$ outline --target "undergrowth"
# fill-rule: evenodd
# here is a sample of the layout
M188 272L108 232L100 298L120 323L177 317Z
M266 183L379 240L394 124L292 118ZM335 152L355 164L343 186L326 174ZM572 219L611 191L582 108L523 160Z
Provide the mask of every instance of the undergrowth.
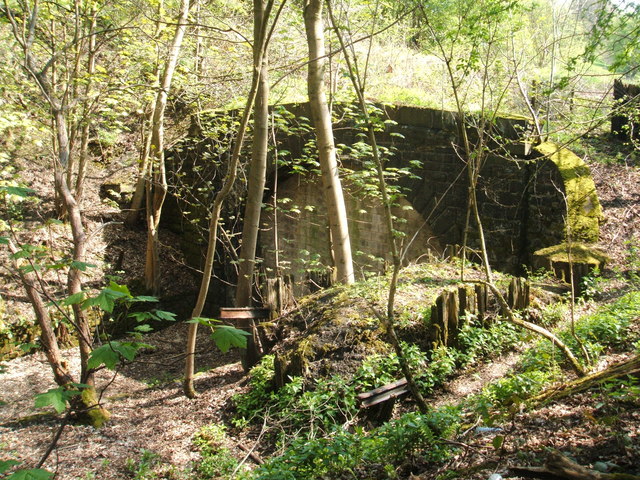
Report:
M269 461L255 471L252 478L256 480L287 480L331 478L340 478L345 474L352 478L397 478L398 469L410 464L418 459L422 462L441 462L452 456L453 450L446 440L459 429L459 412L451 406L425 414L409 413L367 433L360 428L352 432L339 429L330 436L309 441L299 438L294 441L284 454Z
M348 381L338 377L312 382L308 385L300 378L293 378L289 384L276 392L272 387L273 359L268 357L252 371L250 392L235 398L238 413L236 424L242 426L258 418L278 425L281 455L271 459L252 473L250 477L259 480L282 479L289 480L323 478L396 478L413 464L443 463L456 450L451 438L468 420L466 415L479 416L486 425L498 423L520 409L522 403L545 388L549 383L565 378L564 356L547 340L537 340L523 354L513 373L486 387L480 394L467 398L456 407L447 406L424 415L411 413L369 431L358 425L355 394L392 381L400 377L397 359L394 354L370 356L362 365L353 379ZM462 330L455 348L439 347L430 352L422 352L416 345L404 344L404 350L410 365L416 372L418 385L427 394L445 381L458 368L501 351L523 340L524 334L509 323L498 321L488 325L471 317ZM640 292L632 292L576 322L575 334L586 347L593 362L606 352L632 348L640 344L638 332L633 328L633 320L640 318ZM638 389L637 384L618 382L608 387L612 397L630 398ZM567 326L555 332L580 356L581 349ZM556 322L564 308L549 308L541 322L549 324Z
M517 410L519 405L540 392L551 383L565 378L565 358L557 348L547 339L540 339L533 343L522 355L513 373L486 387L481 394L475 396L467 402L469 407L473 409L490 423L503 416ZM636 323L640 317L640 291L635 291L626 294L615 301L578 320L575 325L575 338L569 327L564 327L556 333L585 364L586 360L576 338L583 344L589 355L591 362L595 363L602 355L613 351L634 350L640 338Z

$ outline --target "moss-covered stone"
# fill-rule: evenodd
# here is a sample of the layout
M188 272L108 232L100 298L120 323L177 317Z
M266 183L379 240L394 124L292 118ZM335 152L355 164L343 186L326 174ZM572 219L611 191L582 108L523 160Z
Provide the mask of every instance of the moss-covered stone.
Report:
M592 245L581 243L563 243L536 251L534 255L548 262L562 262L583 263L592 265L600 269L609 261L609 257L604 253Z
M553 272L557 278L571 284L571 277L576 285L581 285L584 277L591 274L596 270L601 270L610 259L607 255L592 245L581 243L564 243L538 250L534 254L534 268L543 268Z
M564 194L567 206L568 217L566 222L567 232L572 241L577 241L590 243L599 241L599 228L604 218L602 208L598 199L595 185L589 167L576 155L567 149L550 142L545 142L535 147L536 151L555 164L563 180Z

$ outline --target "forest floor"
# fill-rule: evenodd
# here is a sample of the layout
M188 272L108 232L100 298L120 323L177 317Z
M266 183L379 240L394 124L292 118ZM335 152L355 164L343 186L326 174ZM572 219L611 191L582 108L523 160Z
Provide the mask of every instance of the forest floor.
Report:
M159 478L182 478L180 473L199 457L192 443L192 436L204 425L228 421L231 414L231 398L248 387L236 353L220 354L203 331L198 340L196 364L199 371L195 384L200 395L194 399L184 397L180 382L186 325L177 324L146 337L145 342L156 346L116 374L101 370L98 380L104 405L112 414L111 420L100 430L68 423L44 466L57 474L58 479L116 479L135 478L145 464L153 464ZM588 391L531 411L514 411L508 424L501 425L506 441L498 451L491 445L493 436L472 431L461 442L463 448L446 466L437 471L414 471L411 478L430 479L447 469L465 473L458 478L485 479L493 472L503 473L512 465L540 465L548 448L568 453L579 463L587 466L599 462L623 466L640 474L640 412L621 401L614 402L600 391ZM54 386L46 360L41 352L4 362L5 371L0 378L0 445L3 459L14 458L29 466L35 465L47 449L64 418L48 410L34 407L34 396ZM628 239L640 240L638 229L640 213L640 170L637 165L611 165L593 164L592 171L608 221L602 227L602 245L613 260L604 275L612 277L624 268ZM430 403L440 403L479 391L485 384L501 377L514 364L516 353L509 353L477 366L453 379ZM230 431L228 448L239 459L247 457L247 450L260 449L256 442L258 431L237 438ZM96 251L109 245L122 245L143 240L139 233L130 233L127 239L114 233ZM117 214L113 211L95 211L94 222L110 221ZM64 353L74 373L78 371L75 350ZM623 359L623 354L603 358L599 368ZM128 257L127 266L140 260ZM168 278L177 278L168 271Z

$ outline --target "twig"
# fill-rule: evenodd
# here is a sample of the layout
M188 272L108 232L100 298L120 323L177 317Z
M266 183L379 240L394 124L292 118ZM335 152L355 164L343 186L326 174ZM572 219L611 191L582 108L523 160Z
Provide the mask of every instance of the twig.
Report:
M246 461L249 457L255 462L260 465L264 463L264 461L258 455L253 452L255 448L259 445L261 439L266 430L267 426L267 421L268 415L265 415L260 433L257 438L256 441L251 449L246 449L248 448L238 442L237 446L248 453L238 464L234 470L230 477L234 479L238 471Z
M60 425L48 447L38 463L36 464L36 468L41 468L55 448L64 429L68 422L72 412L73 411L69 410L64 417Z

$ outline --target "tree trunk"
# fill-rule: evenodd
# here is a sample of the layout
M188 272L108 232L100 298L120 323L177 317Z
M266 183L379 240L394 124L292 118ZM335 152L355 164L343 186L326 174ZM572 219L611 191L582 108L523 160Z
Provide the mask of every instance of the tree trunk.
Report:
M148 226L145 269L145 287L156 295L160 291L159 244L159 226L162 209L167 191L167 185L164 152L164 117L168 96L187 25L187 21L190 5L189 0L182 0L180 14L160 87L157 93L152 122L152 128L150 148L150 162L151 180L147 182L147 228Z
M81 202L84 189L84 183L89 153L88 149L91 123L90 116L93 112L93 108L87 108L81 131L81 142L79 155L78 168L75 186L75 198L77 202ZM89 36L87 67L88 81L85 90L85 97L89 98L91 92L93 75L95 74L96 60L96 36L95 32L97 24L97 10L95 5L91 12L91 22Z
M265 51L260 64L260 78L254 107L252 153L249 175L247 197L243 221L242 241L236 295L236 307L251 307L252 300L256 247L260 224L260 217L266 177L268 145L268 105L269 93L267 52ZM264 18L265 0L254 0L254 38L259 39L262 24L267 20ZM260 53L257 49L262 42L255 40L254 45L254 64L259 60Z
M199 293L191 317L192 318L201 317L209 290L210 281L213 270L213 266L217 242L217 233L222 206L224 201L231 191L236 179L240 153L249 121L251 109L256 96L260 70L255 68L251 89L245 106L232 156L223 186L214 199L209 224L208 245ZM185 395L190 398L195 398L196 392L193 383L195 368L195 351L198 323L192 321L189 325L187 336L184 388Z
M130 227L137 225L139 215L145 199L145 193L149 168L150 156L151 132L151 125L156 107L157 99L157 94L148 104L141 128L142 143L140 155L138 176L129 211L124 222ZM154 88L159 88L160 82L160 51L158 39L164 28L164 24L162 20L162 16L164 9L164 1L160 0L157 7L156 14L157 18L153 37L153 41L156 46L155 50L156 58L154 69L154 77L155 81Z
M201 316L209 289L216 247L217 233L222 205L225 199L231 191L237 176L237 169L241 151L252 108L257 95L258 86L260 82L262 61L274 27L285 3L283 0L267 35L267 24L273 5L273 0L268 0L264 10L260 36L254 42L257 46L258 55L254 55L252 82L238 130L238 136L234 145L228 170L222 188L216 195L214 199L209 224L208 246L198 298L192 313L192 318ZM193 383L195 368L195 351L198 323L192 322L189 326L187 337L185 371L185 377L183 387L186 396L192 398L197 395Z
M322 0L305 0L304 7L304 19L309 53L308 76L308 93L312 119L316 133L318 153L322 176L323 187L331 236L332 248L335 264L336 281L343 283L353 283L355 279L353 265L346 210L336 157L331 118L327 103L324 84L325 48L322 15Z
M34 311L36 321L41 331L40 343L41 343L50 366L51 366L56 384L61 385L66 385L75 382L60 354L59 344L52 325L48 310L45 303L36 286L37 282L37 278L34 273L29 273L25 271L19 260L14 260L15 268L25 289L27 295ZM20 250L10 240L9 245L10 251L14 254Z

